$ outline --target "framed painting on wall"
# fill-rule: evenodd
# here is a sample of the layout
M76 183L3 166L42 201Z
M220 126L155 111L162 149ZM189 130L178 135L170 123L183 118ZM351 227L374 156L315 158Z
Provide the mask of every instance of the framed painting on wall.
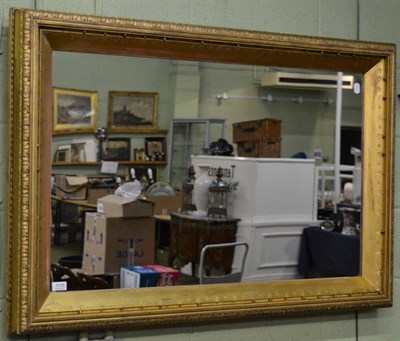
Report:
M111 91L109 94L108 126L111 131L122 131L126 132L138 130L145 130L151 128L156 128L157 124L158 97L158 93L142 92L123 92Z
M53 88L53 133L91 132L95 129L97 122L98 100L98 94L94 91L79 90L60 88Z

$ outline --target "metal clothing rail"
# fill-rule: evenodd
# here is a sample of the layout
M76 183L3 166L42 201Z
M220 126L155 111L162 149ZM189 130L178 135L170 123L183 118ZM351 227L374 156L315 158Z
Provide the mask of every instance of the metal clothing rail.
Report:
M260 100L270 102L290 102L299 104L306 103L320 103L328 105L335 103L334 99L328 98L305 98L301 96L297 97L277 97L270 94L266 96L242 96L228 95L225 91L221 94L213 95L212 97L218 100L219 104L224 100Z

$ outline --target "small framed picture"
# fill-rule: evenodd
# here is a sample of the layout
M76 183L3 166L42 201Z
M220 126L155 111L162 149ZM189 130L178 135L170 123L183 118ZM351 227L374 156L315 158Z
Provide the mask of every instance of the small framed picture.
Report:
M55 162L59 163L66 162L71 162L71 145L62 145L57 148L55 155Z
M145 153L147 157L148 157L150 161L162 161L166 160L165 142L165 138L160 138L156 137L154 138L145 138Z
M72 143L71 146L71 162L85 162L86 160L86 152L85 147L86 149L86 143L82 142L84 143Z
M145 150L142 148L135 148L134 151L134 161L145 161Z
M138 92L125 92L109 91L109 98L108 125L110 131L125 132L150 128L156 128L157 124L158 106L158 93Z
M130 145L130 138L109 138L105 143L105 149L103 157L103 160L108 161L129 161L131 152Z
M97 124L98 96L97 92L92 91L78 90L59 88L53 88L53 133L93 132Z

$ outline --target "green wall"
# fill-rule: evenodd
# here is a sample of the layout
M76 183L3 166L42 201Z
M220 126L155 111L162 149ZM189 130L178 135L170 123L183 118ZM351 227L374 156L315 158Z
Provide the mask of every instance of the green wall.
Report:
M53 52L53 87L97 92L98 98L98 117L96 127L107 127L109 96L109 91L146 92L158 92L158 107L157 128L168 129L171 118L197 118L226 119L224 137L236 147L232 138L232 123L260 119L267 117L280 119L282 123L281 157L288 158L298 152L304 152L311 158L315 149L320 149L324 158L331 164L334 159L335 114L336 89L293 89L264 87L260 86L263 73L275 71L263 66L239 65L219 63L200 63L151 58L145 58L62 52ZM362 94L355 95L352 90L343 90L342 125L356 127L362 124ZM52 156L59 146L74 143L78 139L88 139L96 143L94 133L80 135L61 135L53 137ZM83 174L99 172L101 168L91 166L74 168L57 166L53 168L53 174ZM134 148L144 148L144 139L147 134L117 134L121 137L131 137L131 160ZM194 145L204 146L204 126L194 125L191 131ZM182 157L177 151L174 155L174 176L171 184L180 187L186 175L186 169L182 168L181 174L176 174L176 159ZM210 142L220 137L220 129L211 129ZM166 167L159 167L159 181L166 181ZM183 135L175 131L174 138L174 146L181 145L185 142L176 140ZM216 99L224 93L228 95L227 99ZM120 165L119 174L123 174L126 168ZM271 101L259 100L271 97ZM115 134L109 136L116 138Z
M6 295L5 291L6 285L5 275L6 259L5 230L7 167L7 151L6 140L8 128L7 123L8 59L8 8L13 7L33 8L100 15L164 21L276 32L350 39L356 39L400 43L400 2L396 0L250 0L170 0L36 0L3 0L0 4L1 17L0 66L1 75L0 88L1 97L0 116L0 210L1 217L0 240L3 246L0 250L0 308L2 313L0 317L0 340L9 340L5 333L4 316ZM358 340L398 340L400 336L400 305L399 301L400 275L399 269L400 261L397 250L400 246L399 235L399 214L398 183L396 180L395 217L394 289L394 307L375 310L369 312L351 313L307 317L305 316L255 321L228 323L216 323L211 325L175 326L139 331L130 330L116 331L115 336L122 337L126 340L191 340L246 340L356 340L356 325L358 325ZM49 336L41 335L31 336L29 340L76 340L77 335L72 333L67 335ZM211 103L199 107L199 113L207 112ZM396 145L400 148L399 129L397 128ZM398 169L400 156L397 152L396 159L396 169ZM27 340L28 336L12 338L18 340Z
M109 91L157 92L159 100L157 126L162 129L168 129L170 118L215 118L226 119L225 130L225 138L232 144L232 123L269 117L282 120L282 146L281 157L290 157L297 152L304 152L311 158L315 149L321 149L324 157L328 157L329 162L333 163L334 151L335 107L336 90L279 89L260 87L261 75L267 71L265 67L258 67L211 63L191 63L159 59L55 52L53 56L53 83L55 87L98 92L98 127L107 127ZM343 113L342 126L360 126L362 121L362 95L356 95L350 90L343 90ZM61 135L53 138L53 155L58 145L69 143L80 136ZM143 148L143 135L132 136L131 148ZM214 97L224 92L233 99L219 100ZM263 101L258 98L272 96L273 101ZM286 100L302 98L302 103L286 101ZM95 140L93 133L82 137ZM332 104L326 104L324 100L333 100ZM202 130L199 135L205 135Z

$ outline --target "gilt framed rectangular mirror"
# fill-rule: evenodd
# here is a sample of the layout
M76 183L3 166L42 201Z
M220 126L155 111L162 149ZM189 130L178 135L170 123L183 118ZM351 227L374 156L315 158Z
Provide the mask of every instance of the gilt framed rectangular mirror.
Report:
M139 327L172 323L186 323L295 314L366 309L390 306L392 301L393 190L394 90L395 46L390 44L340 40L186 25L28 10L13 9L11 13L10 36L10 74L9 199L8 211L9 247L9 332L13 334L102 328ZM53 59L56 53L70 53L128 57L197 63L221 63L255 67L289 68L361 75L362 81L362 202L361 267L358 276L308 279L264 281L218 285L199 285L130 289L121 289L55 292L50 291L51 213L50 181L51 177L52 105L53 76L57 71L53 69ZM158 117L162 121L163 110L159 110Z

